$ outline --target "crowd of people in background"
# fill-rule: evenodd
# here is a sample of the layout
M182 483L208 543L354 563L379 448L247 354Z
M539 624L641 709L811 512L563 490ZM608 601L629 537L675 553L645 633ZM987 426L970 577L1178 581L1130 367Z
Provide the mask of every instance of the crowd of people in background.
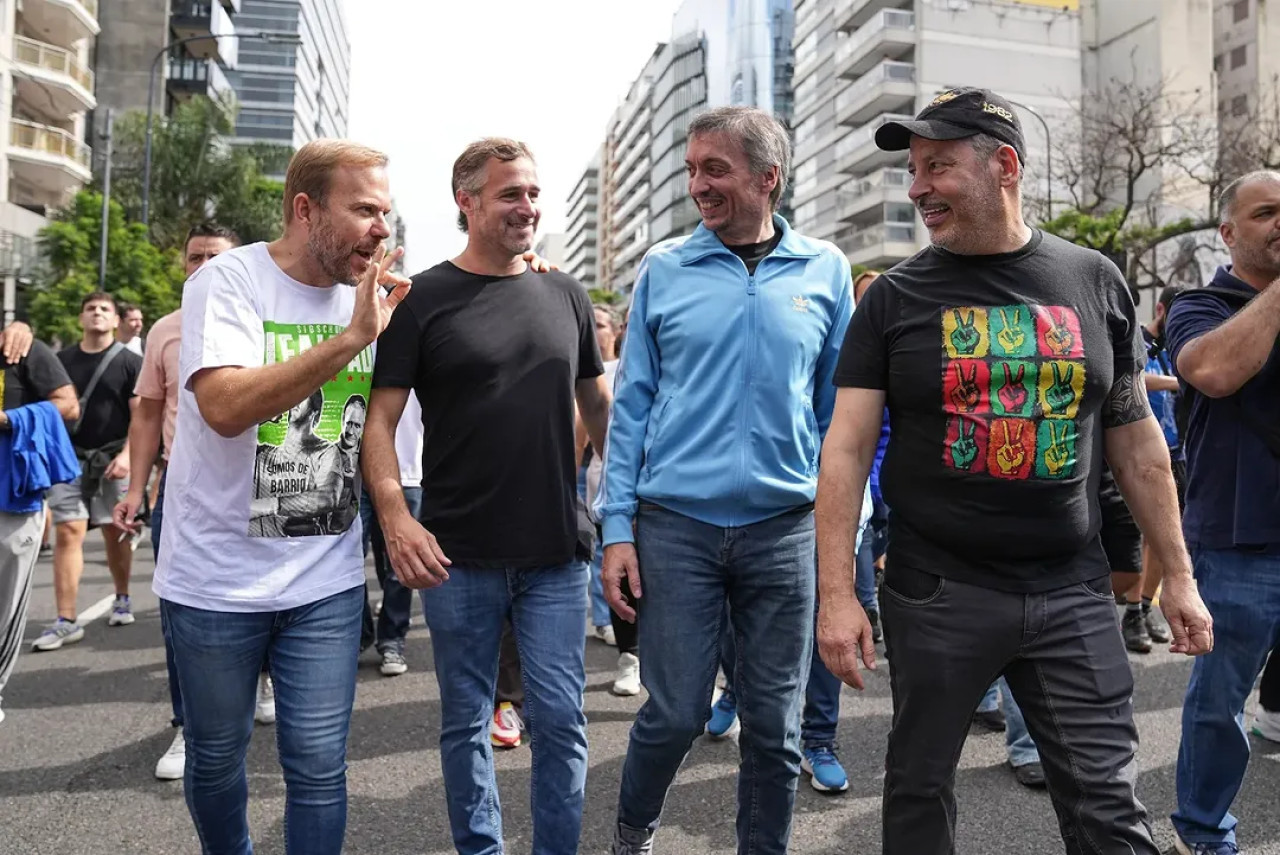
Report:
M955 850L955 766L971 726L1005 732L1009 767L1020 784L1049 791L1067 852L1157 853L1147 812L1134 791L1139 758L1129 657L1159 645L1195 658L1183 712L1173 822L1181 855L1237 853L1233 804L1250 758L1244 706L1262 676L1254 735L1280 742L1280 629L1280 239L1280 173L1249 173L1223 191L1221 236L1232 258L1205 288L1162 291L1144 327L1122 274L1102 256L1026 225L1022 211L1025 142L1013 107L990 90L944 91L914 118L880 126L876 144L905 154L930 247L888 271L857 274L834 245L799 234L776 212L792 166L788 132L765 112L732 106L703 113L688 127L688 191L703 220L694 232L646 252L624 316L530 252L540 217L536 162L523 142L487 137L459 155L450 178L466 249L409 280L394 271L386 155L350 142L324 139L302 147L287 168L281 239L243 246L232 231L207 223L187 235L182 308L144 329L142 311L95 291L80 305L81 340L56 353L21 323L0 331L0 695L18 657L45 527L51 520L56 614L30 646L46 654L85 638L76 602L89 529L100 530L115 591L107 626L130 626L133 549L149 527L175 734L154 775L179 780L204 853L251 852L245 755L255 723L274 724L286 788L285 850L298 855L341 852L347 820L346 754L359 654L372 646L388 679L404 673L415 590L431 637L445 801L459 855L503 852L504 832L492 751L531 744L532 852L547 855L578 852L587 782L584 644L616 647L615 696L639 697L617 800L613 855L653 853L671 784L698 736L738 739L738 852L786 853L799 781L834 796L850 788L836 742L842 686L860 689L885 645L893 699L882 812L886 854L941 855ZM371 556L380 597L365 582Z

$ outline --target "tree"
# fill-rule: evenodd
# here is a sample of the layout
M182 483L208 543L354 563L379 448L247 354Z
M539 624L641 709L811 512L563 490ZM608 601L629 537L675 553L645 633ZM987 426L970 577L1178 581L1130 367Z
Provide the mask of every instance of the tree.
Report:
M78 340L81 334L78 322L81 300L98 289L101 236L102 195L91 191L82 191L39 234L41 253L46 262L44 277L30 303L30 318L38 335L45 340L56 339L66 343ZM180 302L180 286L183 279L176 252L164 253L148 240L145 227L139 223L127 221L122 206L112 201L108 221L108 251L105 290L123 301L140 306L147 318L154 319L174 310Z
M263 167L275 169L288 158L289 150L281 146L233 146L227 141L234 131L233 119L223 106L206 97L196 97L177 105L171 116L154 119L150 205L151 238L163 249L177 248L192 225L211 219L236 230L244 242L275 239L281 231L283 185L264 176ZM119 201L129 219L140 220L145 152L145 112L137 111L125 115L115 126L112 198Z
M588 289L588 294L592 303L598 305L619 305L625 302L625 297L622 293L610 290L598 288Z

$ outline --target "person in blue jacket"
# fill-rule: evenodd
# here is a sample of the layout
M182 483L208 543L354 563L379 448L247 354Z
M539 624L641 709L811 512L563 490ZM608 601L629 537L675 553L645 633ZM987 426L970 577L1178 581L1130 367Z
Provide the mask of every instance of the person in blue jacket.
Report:
M52 483L66 483L79 476L79 467L63 421L74 422L79 416L79 405L73 384L61 362L49 347L39 340L31 342L29 351L9 365L0 359L0 544L0 696L14 668L23 637L33 572L37 562L44 524L44 492ZM4 349L6 333L0 333L0 349ZM6 717L0 706L0 723Z
M619 371L597 511L602 520L605 594L618 614L637 623L642 682L650 696L636 717L622 774L614 853L649 853L669 786L708 718L726 609L739 658L735 676L742 727L737 829L739 852L785 853L800 767L801 710L813 643L816 560L813 510L819 451L834 405L833 371L853 306L849 262L834 245L798 235L776 211L792 160L787 132L774 118L754 108L726 107L704 113L691 122L686 160L689 190L703 220L692 235L659 243L648 251L639 269Z

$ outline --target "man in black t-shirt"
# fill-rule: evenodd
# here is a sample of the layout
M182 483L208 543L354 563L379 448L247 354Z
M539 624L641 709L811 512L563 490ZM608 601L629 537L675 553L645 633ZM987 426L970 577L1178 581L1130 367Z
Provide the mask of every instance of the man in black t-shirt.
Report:
M8 506L17 497L8 495L0 499L0 697L15 666L24 630L33 571L37 563L45 513L38 492L32 502L24 502L22 507ZM0 436L10 434L3 439L12 439L12 419L18 410L45 401L53 403L64 420L75 420L80 409L70 378L52 350L41 341L32 341L26 354L10 363L0 357ZM0 454L0 466L10 467L13 462L10 454ZM0 333L0 349L6 344L7 330ZM8 478L2 478L7 493L12 492ZM5 718L0 707L0 722Z
M593 444L603 447L610 400L595 335L593 313L585 288L563 273L534 274L521 256L531 248L540 213L535 163L527 147L513 140L487 139L470 145L454 164L453 188L468 246L460 256L421 273L379 342L361 464L396 575L405 586L421 589L442 700L441 758L454 841L460 853L499 851L504 845L489 739L503 622L510 617L519 648L533 742L533 850L539 852L576 853L580 834L587 754L582 699L585 684L583 635L589 555L578 555L574 432L575 400ZM424 431L422 508L417 520L408 512L393 438L411 388L422 405Z
M50 651L83 639L84 629L76 622L78 588L83 568L83 542L89 528L102 527L108 566L114 582L116 596L108 622L109 627L134 623L128 594L132 562L132 542L111 526L113 508L127 492L129 474L128 431L132 412L137 402L134 391L143 358L115 342L114 334L120 322L116 302L111 295L98 291L84 298L79 319L83 330L82 341L57 354L83 402L80 418L72 428L72 438L84 472L77 481L52 487L46 495L56 530L54 568L57 617L33 644L35 650Z
M1167 447L1143 390L1144 351L1127 286L1116 267L1099 255L1026 226L1020 207L1025 143L1012 105L987 90L959 89L942 93L912 121L886 123L876 133L883 150L910 150L911 194L933 245L879 277L855 312L835 377L840 396L823 451L819 498L820 650L835 674L857 680L858 658L874 662L870 628L855 596L851 535L887 401L893 428L881 476L885 500L893 510L881 606L895 699L883 804L885 855L942 855L954 849L954 770L973 710L989 685L1003 674L1017 699L1040 753L1067 851L1157 855L1144 809L1136 800L1132 676L1119 630L1099 528L1098 485L1105 457L1137 521L1167 570L1162 606L1173 631L1173 651L1196 655L1212 648L1212 619L1198 596L1181 533Z

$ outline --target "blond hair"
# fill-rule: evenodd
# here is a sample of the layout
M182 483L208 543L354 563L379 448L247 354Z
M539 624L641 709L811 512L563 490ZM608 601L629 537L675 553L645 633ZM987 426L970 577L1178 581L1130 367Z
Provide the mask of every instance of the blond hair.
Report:
M456 202L457 192L461 190L472 196L479 194L483 187L485 179L485 168L492 157L502 162L510 162L522 157L533 161L534 157L528 146L522 142L510 138L492 137L472 142L454 162L452 174L452 191ZM465 213L459 210L458 217L458 228L465 233L469 230Z
M344 139L318 139L305 144L294 154L289 163L286 176L284 194L284 222L287 226L293 219L293 200L300 194L306 194L313 203L321 206L325 205L333 174L338 168L349 167L360 169L385 167L389 161L388 155L375 149Z

